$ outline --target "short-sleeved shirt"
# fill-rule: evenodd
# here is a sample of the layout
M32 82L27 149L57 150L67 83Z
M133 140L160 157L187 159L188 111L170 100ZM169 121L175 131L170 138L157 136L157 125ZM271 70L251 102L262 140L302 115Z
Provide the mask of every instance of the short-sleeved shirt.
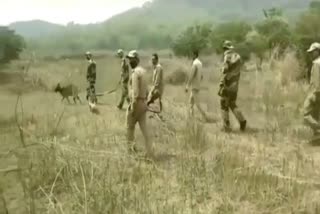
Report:
M139 99L146 99L147 97L148 90L148 86L146 77L146 73L145 69L139 66L138 67L132 70L132 72L129 85L130 91L130 100L134 102L135 101Z
M190 74L188 84L189 88L190 86L192 90L200 90L201 81L202 77L202 62L197 58L193 61Z
M164 88L163 75L163 69L161 65L159 64L158 64L154 67L153 76L153 85L154 89L158 90L161 95L162 93Z

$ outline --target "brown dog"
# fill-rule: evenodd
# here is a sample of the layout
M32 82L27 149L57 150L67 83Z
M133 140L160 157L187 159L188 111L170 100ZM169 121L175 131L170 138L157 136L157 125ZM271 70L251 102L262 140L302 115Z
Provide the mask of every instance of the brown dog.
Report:
M62 97L62 102L65 99L67 99L68 103L70 103L69 97L72 96L75 104L77 103L76 100L78 100L81 104L81 102L80 98L78 94L79 94L79 90L78 89L75 85L71 84L68 85L64 87L61 87L60 83L58 83L54 91L57 93L60 93Z

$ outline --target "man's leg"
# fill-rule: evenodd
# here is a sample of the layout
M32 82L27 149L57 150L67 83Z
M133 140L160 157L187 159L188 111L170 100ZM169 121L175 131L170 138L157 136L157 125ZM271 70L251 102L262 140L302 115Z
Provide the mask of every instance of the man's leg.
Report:
M221 116L222 116L223 124L223 131L229 132L230 130L231 132L230 123L229 114L229 110L228 97L221 97L220 100Z
M194 115L194 103L195 105L194 95L192 91L190 92L189 103L189 116L193 117Z
M246 127L246 124L247 122L242 113L239 109L236 104L237 94L234 94L230 96L229 101L229 106L239 123L240 125L240 129L241 131L245 131Z
M147 126L146 118L147 116L145 111L144 113L142 113L139 119L139 125L142 133L144 137L144 140L147 153L149 155L152 157L153 157L153 151L149 136L149 134Z
M86 89L87 92L86 96L86 100L89 100L90 95L91 91L91 85L89 85Z
M136 150L136 148L134 144L134 136L136 120L135 119L132 112L130 111L129 107L128 107L126 115L126 120L127 136L126 135L128 147L129 152L135 152Z
M95 87L95 83L92 83L91 86L91 91L92 95L91 93L92 98L97 105L97 100Z
M160 94L159 99L160 112L162 112L163 108L162 100L162 96Z
M199 93L199 91L193 91L192 94L193 92L193 97L194 103L199 111L202 117L206 120L207 120L207 116L205 112L202 108L200 104Z

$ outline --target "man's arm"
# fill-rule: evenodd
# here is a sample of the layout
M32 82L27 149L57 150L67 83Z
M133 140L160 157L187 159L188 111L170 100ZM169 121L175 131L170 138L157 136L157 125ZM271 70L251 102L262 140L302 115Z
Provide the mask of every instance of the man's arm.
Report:
M133 95L132 106L132 111L136 110L135 109L135 106L137 102L138 97L139 99L140 91L140 82L139 84L140 79L139 74L138 76L137 71L135 71L132 75L132 87L133 93L132 91Z
M92 77L95 83L96 79L96 65L94 62L92 65Z
M224 58L221 74L220 84L218 85L223 86L224 86L227 74L230 67L230 64L231 58L230 54L226 54L224 57Z
M311 113L315 100L315 96L313 95L309 96L308 96L304 103L304 123L312 129L315 130L319 130L320 128L320 124L312 117Z
M160 85L162 80L161 75L162 77L162 73L163 71L161 67L157 67L156 70L155 78L154 83L154 88L158 88Z
M125 59L122 59L121 64L121 70L120 79L118 83L119 84L122 82L120 81L124 81L126 69L127 64L126 63Z

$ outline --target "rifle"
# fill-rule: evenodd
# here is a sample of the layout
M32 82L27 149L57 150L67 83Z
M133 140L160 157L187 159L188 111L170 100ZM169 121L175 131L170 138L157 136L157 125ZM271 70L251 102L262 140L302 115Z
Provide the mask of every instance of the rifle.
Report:
M120 83L120 81L115 88L109 91L104 92L100 93L96 93L96 96L103 96L107 94L110 94L115 92L119 89Z

